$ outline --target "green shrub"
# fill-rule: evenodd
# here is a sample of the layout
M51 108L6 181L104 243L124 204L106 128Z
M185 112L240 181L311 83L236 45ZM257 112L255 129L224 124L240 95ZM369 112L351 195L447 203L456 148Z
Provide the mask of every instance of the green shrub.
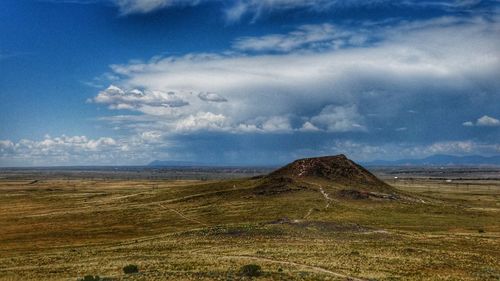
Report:
M128 265L124 267L123 266L123 271L125 274L129 274L138 273L139 271L138 266L136 265L130 264Z
M253 277L257 277L261 275L262 274L262 270L260 266L255 264L247 264L249 265L245 265L240 268L240 274L244 276Z

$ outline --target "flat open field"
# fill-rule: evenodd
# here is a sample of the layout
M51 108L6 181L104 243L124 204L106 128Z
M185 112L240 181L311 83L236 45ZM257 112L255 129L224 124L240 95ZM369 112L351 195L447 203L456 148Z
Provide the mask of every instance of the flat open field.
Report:
M89 274L120 280L244 280L238 269L244 264L255 263L262 267L263 273L259 280L500 280L500 179L472 179L447 182L441 179L420 178L408 179L388 179L387 182L406 193L419 198L419 202L342 199L334 196L335 188L323 182L313 183L315 188L275 194L260 194L252 191L258 179L230 179L221 181L121 179L88 179L48 177L37 181L26 176L22 178L0 178L0 280L75 280ZM132 263L139 267L138 274L123 274L122 267Z

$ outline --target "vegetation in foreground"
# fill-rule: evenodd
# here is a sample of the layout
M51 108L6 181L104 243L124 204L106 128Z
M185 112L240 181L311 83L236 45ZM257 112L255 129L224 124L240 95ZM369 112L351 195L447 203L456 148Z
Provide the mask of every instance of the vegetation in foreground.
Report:
M218 181L76 180L46 179L29 185L32 180L0 180L0 280L84 280L91 277L98 280L242 280L252 278L259 280L408 280L500 280L500 242L499 182L482 180L448 183L442 180L390 181L399 192L417 200L397 200L371 197L357 198L342 197L339 191L346 188L318 178L289 189L280 189L270 193L261 193L257 188L263 184L263 178L250 179ZM126 274L124 265L136 265L137 273Z

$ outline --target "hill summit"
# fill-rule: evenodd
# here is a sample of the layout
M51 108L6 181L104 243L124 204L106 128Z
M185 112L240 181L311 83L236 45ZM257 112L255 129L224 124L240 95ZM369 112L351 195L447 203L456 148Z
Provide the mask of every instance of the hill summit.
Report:
M346 157L345 155L341 154L340 155L319 157L299 159L271 173L264 178L271 182L276 182L279 178L279 182L295 183L300 182L309 182L317 180L326 181L331 185L344 188L369 191L386 192L393 191L393 188L381 180L364 168Z

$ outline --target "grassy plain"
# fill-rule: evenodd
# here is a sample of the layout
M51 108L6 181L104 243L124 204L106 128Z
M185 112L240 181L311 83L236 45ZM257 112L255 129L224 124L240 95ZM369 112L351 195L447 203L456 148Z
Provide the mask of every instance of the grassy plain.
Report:
M336 196L337 187L321 181L311 183L310 188L275 194L259 194L253 189L260 179L242 179L218 181L127 180L49 179L40 180L0 178L0 280L75 280L89 274L120 280L246 280L238 271L242 265L253 263L262 266L263 274L257 280L500 280L500 180L473 180L448 182L430 179L388 180L390 184L419 200L413 201L383 200L352 200ZM128 264L138 264L139 274L124 274L121 269Z

